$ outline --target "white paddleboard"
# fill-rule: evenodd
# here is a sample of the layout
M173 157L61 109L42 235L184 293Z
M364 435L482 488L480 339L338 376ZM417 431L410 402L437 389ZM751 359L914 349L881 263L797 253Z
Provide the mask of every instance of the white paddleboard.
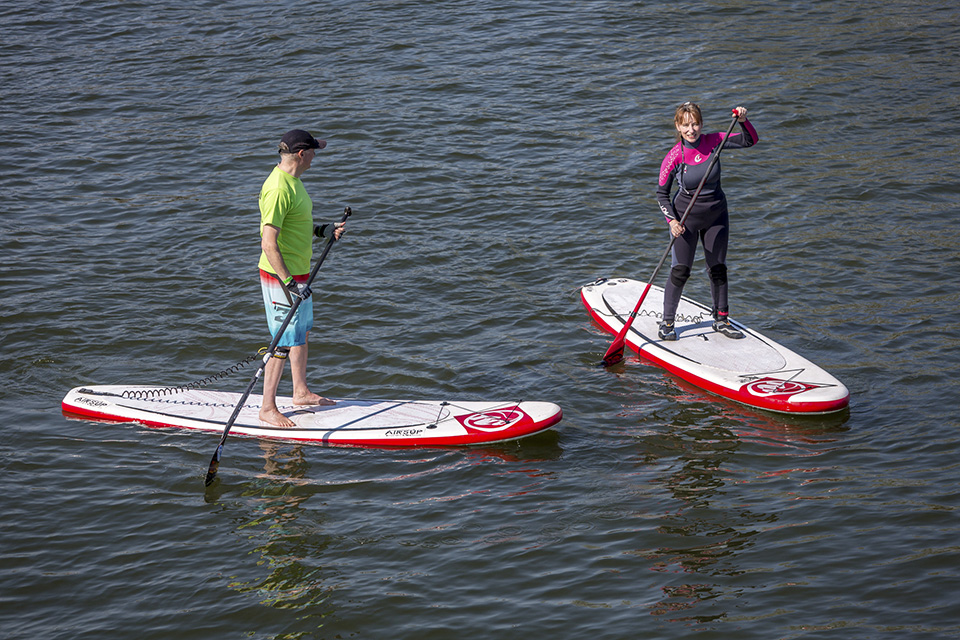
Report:
M516 439L550 428L562 419L561 407L550 402L499 402L338 399L332 406L298 406L288 397L277 397L278 408L297 426L281 428L261 423L258 417L262 396L250 394L231 429L231 435L342 445L381 447L423 447L480 444ZM62 401L63 414L69 418L111 422L133 422L152 427L172 427L221 433L242 394L203 390L173 390L162 387L99 385L73 388Z
M756 408L785 413L808 414L830 413L844 409L849 403L849 392L842 383L818 366L783 346L737 322L732 322L744 335L744 339L730 339L712 330L712 309L685 297L681 298L676 317L677 341L659 340L658 331L663 309L663 289L652 285L626 337L626 344L640 355L685 380L707 391ZM615 336L621 331L647 284L626 278L601 279L581 287L581 299L594 321Z

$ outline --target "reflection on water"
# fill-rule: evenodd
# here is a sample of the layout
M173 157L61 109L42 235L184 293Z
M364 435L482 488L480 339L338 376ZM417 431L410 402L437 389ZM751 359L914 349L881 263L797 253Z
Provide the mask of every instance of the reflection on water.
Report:
M675 622L702 624L729 617L747 592L764 586L761 581L775 569L776 555L757 564L752 555L765 533L783 527L781 516L801 494L810 477L820 479L831 470L814 463L829 451L847 416L833 416L803 419L759 412L731 403L721 413L704 400L703 394L674 379L661 383L660 390L647 389L648 395L661 394L670 400L659 413L670 423L652 428L648 422L642 423L636 438L636 458L645 468L658 470L649 481L670 498L658 519L654 544L626 552L649 562L649 569L666 577L660 588L661 598L648 605L650 614ZM623 415L643 412L629 405L623 407Z
M311 462L330 448L258 440L263 470L244 484L240 497L242 516L235 529L251 545L251 553L259 554L259 576L253 579L235 578L228 586L243 594L251 594L264 606L296 613L294 628L316 628L326 624L349 599L336 593L342 588L349 554L341 545L396 545L409 553L458 545L481 548L512 543L526 534L522 527L502 526L490 533L472 521L483 518L485 511L471 500L497 505L536 493L557 476L542 465L560 458L562 451L557 434L546 432L522 440L481 447L398 451L394 454L368 451L371 461L388 463L338 470L336 479L324 477ZM359 531L332 521L325 502L316 497L336 494L339 506L357 514L366 508L383 509L385 514L426 507L425 515L434 513L442 519L402 532L382 522ZM410 578L392 573L386 566L364 567L364 571L386 584ZM406 491L405 487L424 485L424 490ZM220 501L223 495L210 494L208 501ZM383 475L388 468L396 473Z
M237 531L253 543L253 551L262 557L257 564L269 571L264 578L253 581L234 581L228 586L242 593L254 594L264 606L296 612L298 621L319 627L334 610L330 597L336 589L338 572L326 566L326 553L332 539L324 533L324 516L322 511L305 508L305 503L317 492L309 484L295 481L306 477L310 467L302 446L259 441L264 461L262 473L248 483L242 494L251 513L248 521L238 524Z
M742 447L735 434L723 426L702 426L674 429L661 435L642 437L638 440L644 462L665 469L653 480L675 500L669 511L661 515L661 523L656 529L660 543L656 548L639 550L635 553L651 563L651 570L669 575L668 582L661 587L663 597L650 608L652 614L668 616L672 619L704 622L723 617L727 613L693 613L701 604L729 594L726 584L706 579L733 575L740 571L735 556L749 545L758 525L769 521L769 516L744 509L737 511L733 520L731 511L714 509L714 501L721 497L730 478L724 468ZM675 581L675 575L694 574L695 580ZM678 618L678 612L690 612Z

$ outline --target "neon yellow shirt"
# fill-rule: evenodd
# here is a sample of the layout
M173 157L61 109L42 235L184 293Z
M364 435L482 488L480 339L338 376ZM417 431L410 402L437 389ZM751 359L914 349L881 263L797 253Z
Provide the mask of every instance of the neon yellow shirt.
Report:
M313 221L312 216L312 202L300 179L292 176L283 171L277 166L263 183L259 198L259 206L261 214L260 231L262 237L263 225L268 224L279 229L278 240L279 249L290 274L301 275L309 273L312 254ZM262 250L258 267L270 273L277 273Z

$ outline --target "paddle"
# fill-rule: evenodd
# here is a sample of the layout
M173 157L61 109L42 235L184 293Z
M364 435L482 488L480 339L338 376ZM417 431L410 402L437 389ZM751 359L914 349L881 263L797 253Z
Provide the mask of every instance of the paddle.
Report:
M671 235L670 242L642 293L634 309L630 314L626 322L613 341L603 356L601 364L606 367L618 363L622 358L625 345L625 338L650 288L671 250L676 238ZM716 150L713 154L709 164L693 196L679 221L681 225L685 222L705 183L707 177L710 173L734 127L738 121L737 111L735 109L733 118L725 136Z
M216 476L224 445L230 431L243 406L263 372L267 364L276 351L279 342L285 330L302 302L301 298L294 296L291 307L285 318L277 331L258 368L227 422L217 448L211 460L205 479L205 486L211 485ZM317 263L313 268L306 283L308 287L313 281L332 246L335 241L335 235L331 231L331 235L324 248ZM345 222L352 214L350 207L346 207L341 222Z

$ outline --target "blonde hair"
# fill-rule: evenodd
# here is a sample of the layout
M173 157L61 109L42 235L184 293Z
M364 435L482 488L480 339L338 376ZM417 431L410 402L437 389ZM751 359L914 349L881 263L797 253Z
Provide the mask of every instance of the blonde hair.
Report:
M702 126L703 122L700 107L695 103L689 101L683 103L676 109L674 121L676 126L678 127L686 120L688 116L692 117L695 122ZM679 131L676 132L676 140L680 139Z

